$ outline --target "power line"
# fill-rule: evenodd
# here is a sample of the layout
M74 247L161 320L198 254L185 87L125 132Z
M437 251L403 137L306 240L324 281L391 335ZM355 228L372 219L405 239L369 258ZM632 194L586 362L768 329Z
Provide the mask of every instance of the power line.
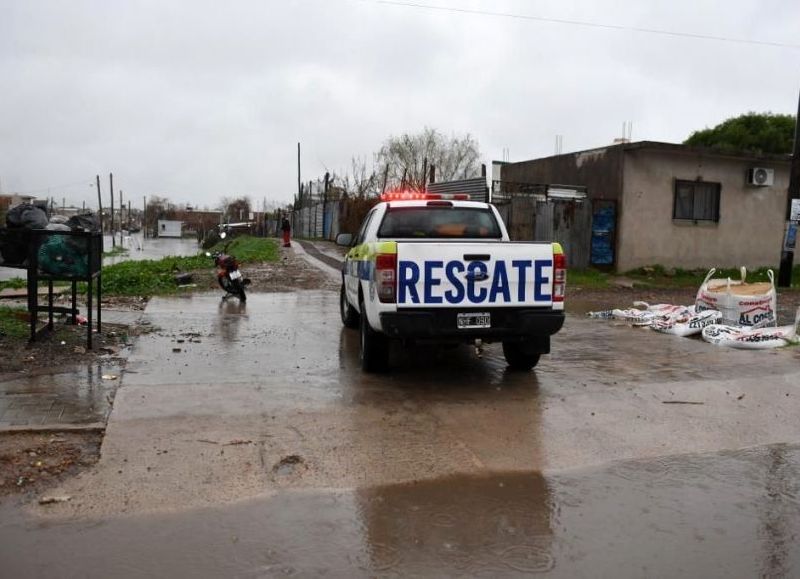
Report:
M611 30L628 31L665 36L733 43L795 49L800 49L800 44L796 44L762 40L738 38L698 33L672 31L660 29L603 23L570 19L556 18L514 13L442 6L395 0L355 0L364 3L404 7L434 11L533 21L585 27Z

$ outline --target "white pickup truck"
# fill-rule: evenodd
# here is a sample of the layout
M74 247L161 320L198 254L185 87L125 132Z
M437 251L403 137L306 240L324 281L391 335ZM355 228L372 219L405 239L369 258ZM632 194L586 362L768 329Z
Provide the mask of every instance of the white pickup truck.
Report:
M344 260L340 301L341 318L346 328L360 327L360 360L364 371L381 371L388 368L390 340L443 343L470 343L480 348L484 342L502 342L506 361L512 369L529 370L537 364L540 356L550 352L550 336L559 331L564 322L564 300L566 280L566 258L558 243L511 242L504 224L495 207L490 204L419 194L409 201L407 193L401 200L384 200L372 208L365 218L357 235L339 234L337 244L351 247Z

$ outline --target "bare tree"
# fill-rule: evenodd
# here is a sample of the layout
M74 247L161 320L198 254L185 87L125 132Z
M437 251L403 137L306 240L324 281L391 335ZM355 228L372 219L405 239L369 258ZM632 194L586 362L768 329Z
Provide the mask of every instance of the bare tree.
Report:
M224 218L228 221L241 221L248 220L251 209L251 202L248 196L236 197L238 198L224 197L220 200L219 208L223 213Z
M349 182L345 188L349 194L362 198L376 191L377 177L374 168L367 170L367 163L365 158L357 157L352 157L350 173L346 178Z
M145 227L152 231L156 230L157 220L174 219L175 215L175 206L170 203L168 198L155 195L150 195L147 202L145 217Z
M376 165L380 167L388 167L388 182L390 187L407 187L420 190L425 188L428 178L426 171L431 165L435 166L437 181L444 181L471 177L479 174L480 166L479 162L480 156L478 143L469 133L462 136L452 135L448 137L429 127L425 127L422 132L414 134L405 133L398 137L394 136L389 137L376 155Z

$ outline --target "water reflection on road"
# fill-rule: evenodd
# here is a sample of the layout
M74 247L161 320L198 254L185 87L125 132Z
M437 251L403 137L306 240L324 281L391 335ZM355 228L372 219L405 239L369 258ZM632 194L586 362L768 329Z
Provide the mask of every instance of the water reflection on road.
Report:
M158 259L168 256L187 256L196 255L200 249L196 239L192 238L144 238L140 232L120 239L119 235L115 236L116 245L128 249L127 253L122 254L111 257L105 257L103 261L104 265L109 265L123 261L135 261L149 259ZM107 234L104 238L104 251L109 251L113 248L111 237Z
M108 577L171 576L216 577L328 576L337 577L522 577L539 572L554 577L791 577L800 574L800 550L795 548L800 528L800 502L798 498L800 447L776 445L739 451L621 462L606 467L553 476L532 473L489 473L451 476L418 482L375 486L354 491L290 492L229 506L174 514L127 517L98 522L27 523L6 509L0 529L0 561L8 577L32 576L36 569L58 570L57 576Z

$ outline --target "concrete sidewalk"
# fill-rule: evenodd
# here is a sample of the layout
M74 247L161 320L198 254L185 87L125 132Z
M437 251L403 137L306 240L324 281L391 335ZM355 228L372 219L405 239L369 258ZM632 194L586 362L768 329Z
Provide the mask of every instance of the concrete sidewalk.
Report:
M11 373L0 375L0 432L60 430L91 430L104 428L112 407L117 389L120 385L124 364L119 358L127 353L121 349L106 359L102 355L89 363L73 364L60 367L31 365L24 373ZM103 309L102 323L129 326L146 323L144 311ZM79 304L81 311L85 311L85 307Z
M98 360L90 365L48 370L34 375L5 376L0 378L0 432L39 430L69 430L98 429L104 426L111 409L121 373L121 366L117 363L108 363ZM113 375L117 379L103 379Z

